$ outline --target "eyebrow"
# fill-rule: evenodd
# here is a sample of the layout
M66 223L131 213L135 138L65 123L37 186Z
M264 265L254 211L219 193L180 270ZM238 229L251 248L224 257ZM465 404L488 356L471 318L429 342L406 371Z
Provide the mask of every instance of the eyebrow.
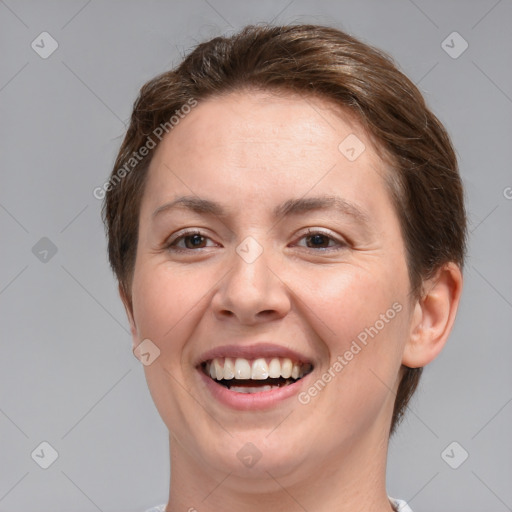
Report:
M330 195L323 195L315 197L292 199L288 200L274 208L273 212L274 218L285 217L303 214L312 211L332 209L338 212L352 217L361 223L368 224L369 220L367 213L357 206L338 196ZM212 215L222 218L228 217L229 213L220 203L194 196L181 196L157 208L152 215L153 219L161 213L170 211L177 208L184 208L199 214L205 214Z

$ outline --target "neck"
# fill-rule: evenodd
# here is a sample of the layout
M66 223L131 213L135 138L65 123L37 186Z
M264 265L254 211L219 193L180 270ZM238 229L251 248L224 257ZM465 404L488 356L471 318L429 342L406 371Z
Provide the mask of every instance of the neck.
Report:
M284 512L295 512L299 510L313 510L317 512L353 512L357 510L370 510L374 512L393 512L392 507L387 497L385 476L387 455L387 437L375 428L366 439L351 442L318 461L307 465L307 474L304 465L277 478L271 469L260 472L258 477L250 480L233 472L221 473L190 456L174 438L170 435L171 463L171 480L169 502L165 512L216 512L220 510L243 510L247 512L260 512L264 510L278 510Z

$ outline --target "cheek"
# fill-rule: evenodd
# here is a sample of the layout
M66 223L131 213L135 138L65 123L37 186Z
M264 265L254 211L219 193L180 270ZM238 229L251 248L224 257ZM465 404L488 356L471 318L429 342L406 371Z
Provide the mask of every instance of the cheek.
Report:
M309 279L302 277L300 285L295 288L302 291L298 295L310 309L309 320L314 325L317 332L330 349L331 356L335 357L346 350L351 341L355 339L368 328L377 324L379 332L389 331L397 312L392 307L394 303L402 303L407 293L407 287L402 275L397 277L397 273L381 268L348 266L337 270L328 267L322 271L316 270L309 275Z
M316 285L310 285L307 293L311 295L309 301L316 315L309 316L316 332L321 334L330 354L328 366L322 368L321 380L328 381L327 387L331 389L319 399L328 402L327 409L334 425L346 420L346 410L355 413L350 422L370 425L386 400L394 400L394 395L390 390L394 388L401 363L401 354L407 331L407 314L408 280L406 271L397 267L393 270L378 268L371 269L351 267L349 271L336 273L331 272L322 279L317 274Z
M162 265L148 263L144 267L141 263L135 270L133 285L133 299L134 315L140 340L149 339L160 349L159 355L152 364L144 367L145 376L149 391L163 421L176 436L183 439L188 435L186 426L191 415L197 412L195 402L191 402L183 387L187 377L182 364L185 353L184 348L194 328L200 320L200 312L204 304L201 300L205 294L205 290L201 285L201 279L196 275L185 276Z
M187 338L186 328L193 323L194 315L200 311L205 293L204 285L196 274L182 275L174 270L167 269L162 266L150 264L136 268L133 285L134 317L140 339L149 338L159 347L163 355L170 353L176 353Z
M368 427L386 399L393 400L394 396L390 389L394 389L401 362L401 355L407 331L407 314L408 280L406 271L398 269L352 267L338 272L326 272L325 277L316 272L314 281L304 282L298 289L303 290L301 297L311 308L307 320L328 350L329 360L321 369L320 377L331 391L321 394L320 401L325 400L334 424L339 423L349 410L355 412L352 421L368 422ZM312 396L317 393L312 389Z

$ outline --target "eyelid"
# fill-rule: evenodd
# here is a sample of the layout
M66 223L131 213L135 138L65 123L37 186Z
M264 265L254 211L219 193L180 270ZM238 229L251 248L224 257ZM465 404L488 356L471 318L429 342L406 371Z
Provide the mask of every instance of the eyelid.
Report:
M322 235L337 243L339 247L326 247L310 248L306 247L306 249L316 252L322 252L335 251L348 246L350 243L343 238L338 236L331 231L324 228L313 228L309 227L296 238L296 240L301 240L307 236ZM192 236L197 235L207 240L213 240L207 234L206 232L199 228L186 229L171 236L164 244L165 249L174 251L175 252L198 252L201 250L209 248L207 247L201 247L194 249L172 247L177 243L186 238Z
M172 235L164 243L164 248L168 250L172 250L178 252L184 252L197 251L197 249L192 249L174 248L173 245L182 240L193 235L197 235L208 240L212 238L208 236L206 232L201 229L197 228L192 228L179 231ZM206 249L204 248L198 248L201 249Z
M298 240L300 240L308 236L318 235L317 234L325 236L338 244L338 247L334 247L318 248L315 250L315 248L307 248L316 251L314 252L339 250L340 248L349 246L349 242L342 237L338 236L333 232L324 228L313 228L309 227L306 231L300 234Z

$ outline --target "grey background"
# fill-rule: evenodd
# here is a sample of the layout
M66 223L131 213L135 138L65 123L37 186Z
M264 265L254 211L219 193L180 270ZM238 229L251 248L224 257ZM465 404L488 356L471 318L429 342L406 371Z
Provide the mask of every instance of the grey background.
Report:
M464 294L456 326L446 349L427 369L407 417L389 447L388 494L408 500L414 512L497 512L512 510L512 388L510 323L512 304L511 156L512 128L512 4L511 0L453 1L327 1L283 0L240 2L223 0L163 1L26 1L0 0L1 73L0 78L0 137L2 149L0 305L2 313L0 372L0 512L139 511L167 500L169 472L167 431L150 398L141 365L132 354L128 326L107 261L99 202L92 193L108 176L136 95L144 82L173 65L198 42L258 21L324 23L334 25L390 53L419 87L454 139L466 188L471 233ZM42 59L30 46L42 31L48 31L60 46L48 59ZM457 441L470 455L458 469L452 469L440 455L451 442ZM30 456L43 440L51 444L60 456L45 471ZM470 44L467 50L455 60L440 45L455 30ZM45 236L58 250L42 261L44 246L35 246ZM451 461L461 460L461 447L449 452Z

